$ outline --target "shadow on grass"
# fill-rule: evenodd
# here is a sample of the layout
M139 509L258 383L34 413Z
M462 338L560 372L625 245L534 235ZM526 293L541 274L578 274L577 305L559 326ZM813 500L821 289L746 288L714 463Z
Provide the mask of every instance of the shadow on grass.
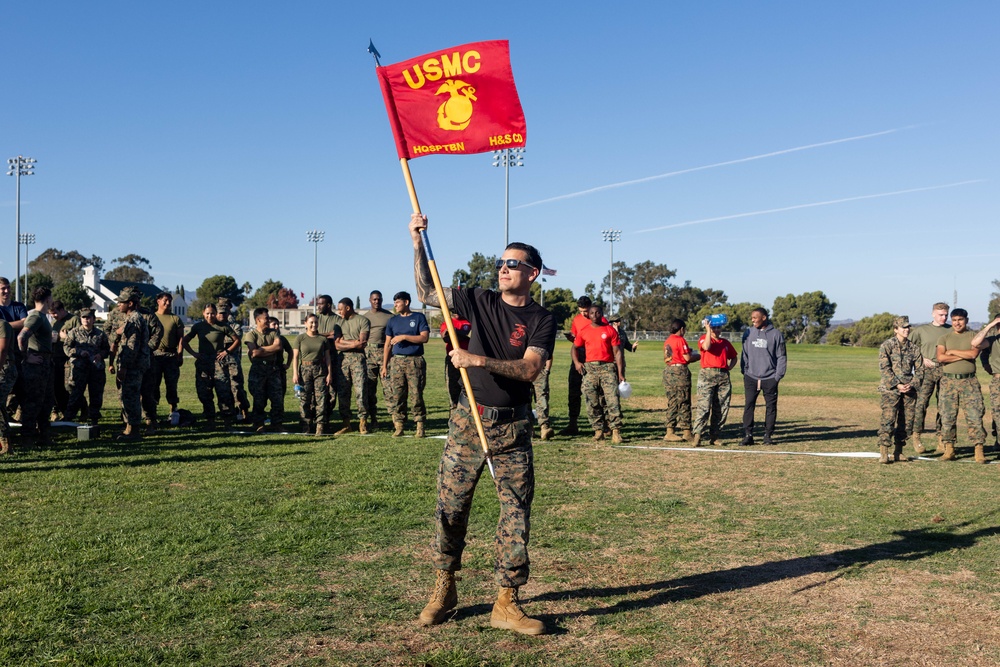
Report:
M748 589L771 583L818 573L835 573L829 580L801 587L796 593L828 583L847 573L881 561L914 561L943 552L970 548L980 540L1000 534L1000 526L983 528L970 533L955 532L974 522L969 521L949 530L926 528L894 532L897 538L859 548L845 549L828 554L800 557L722 570L661 581L614 587L596 588L590 587L547 593L531 598L530 602L578 600L595 600L630 596L609 606L593 607L576 612L539 616L554 633L562 633L560 626L568 618L604 616L653 607L719 593ZM456 618L490 611L490 606L480 605L457 613Z

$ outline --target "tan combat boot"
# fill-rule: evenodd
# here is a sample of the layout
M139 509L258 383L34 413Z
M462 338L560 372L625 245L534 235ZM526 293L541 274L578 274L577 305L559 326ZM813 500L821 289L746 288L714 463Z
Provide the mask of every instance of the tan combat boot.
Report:
M550 427L546 425L541 428L540 436L543 441L547 441L552 439L555 435L555 431Z
M361 417L359 420L359 433L363 435L369 433L367 417Z
M919 432L914 432L912 437L912 441L913 447L915 451L918 455L925 453L925 449L922 444L920 434Z
M975 445L975 459L976 463L985 464L986 460L984 452L984 445Z
M909 459L903 454L903 444L896 444L894 448L893 457L894 462L908 462Z
M692 432L690 429L684 429L681 436L684 441L691 441L693 437Z
M508 588L502 587L499 591L497 600L491 614L490 625L495 628L511 630L528 635L539 635L545 633L545 626L541 621L528 617L521 608L518 597L518 588Z
M699 434L695 434L697 435L694 435L691 441L691 446L694 447L699 447L701 444L701 435Z
M130 424L126 424L124 431L115 438L120 441L134 441L140 439L140 434L139 429Z
M308 435L313 433L313 422L306 420L302 422L302 434Z
M594 438L595 442L603 442L605 439L605 435L603 429L599 430L594 430Z
M622 444L623 440L619 429L613 429L612 431L611 440L612 444Z
M393 422L394 426L394 432L392 433L392 437L399 437L403 436L404 432L404 423L399 421Z
M342 422L342 428L333 433L335 436L344 435L351 431L351 422L348 418Z
M325 427L324 423L321 421L316 423L315 435L320 436L324 435L324 431Z
M880 445L879 448L880 452L879 463L882 464L890 464L889 451L889 447L885 445Z
M425 431L425 427L424 422L417 422L416 427L415 438L424 438L426 434Z
M436 582L429 601L419 615L419 624L426 626L439 624L444 621L447 613L457 605L457 597L456 578L454 572L437 570Z
M677 435L673 427L667 427L665 435L663 439L666 441L674 442L678 442L683 440L682 436Z
M945 442L947 443L943 443L944 452L940 460L947 461L952 461L956 459L954 448L954 443L949 443Z
M9 441L5 436L0 436L0 455L7 454L10 450L10 446Z

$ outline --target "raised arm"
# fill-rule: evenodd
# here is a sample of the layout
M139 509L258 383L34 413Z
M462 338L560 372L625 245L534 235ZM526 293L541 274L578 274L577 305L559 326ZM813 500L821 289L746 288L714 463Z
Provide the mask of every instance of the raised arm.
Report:
M427 228L427 217L421 214L412 214L409 225L409 229L414 249L414 273L417 298L424 304L440 308L440 303L434 285L432 276L422 240L421 231ZM443 288L447 304L450 310L454 307L451 288Z

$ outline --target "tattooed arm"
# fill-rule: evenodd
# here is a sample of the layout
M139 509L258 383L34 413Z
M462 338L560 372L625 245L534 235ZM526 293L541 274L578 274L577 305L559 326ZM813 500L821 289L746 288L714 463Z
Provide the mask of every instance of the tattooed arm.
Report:
M452 350L450 357L453 365L457 368L481 367L492 373L527 382L533 382L538 376L548 357L547 351L538 347L528 347L523 358L516 360L500 360L470 353L466 350L458 349Z
M414 272L417 297L422 304L440 307L438 295L435 289L428 261L423 246L421 231L427 227L427 217L421 214L412 214L409 227L414 248ZM449 310L454 307L451 288L443 288Z

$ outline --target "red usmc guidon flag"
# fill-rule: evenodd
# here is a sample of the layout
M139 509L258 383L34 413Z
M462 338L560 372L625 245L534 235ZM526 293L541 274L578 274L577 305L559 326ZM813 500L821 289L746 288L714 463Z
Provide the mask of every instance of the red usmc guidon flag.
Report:
M504 40L471 43L428 54L402 62L376 68L400 158L414 158L432 154L470 154L526 145L526 124L514 82L510 63L508 42Z

